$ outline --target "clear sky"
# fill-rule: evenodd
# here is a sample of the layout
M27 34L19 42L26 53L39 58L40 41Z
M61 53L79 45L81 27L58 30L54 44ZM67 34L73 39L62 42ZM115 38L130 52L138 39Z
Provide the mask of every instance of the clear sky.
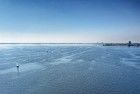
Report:
M49 42L62 42L68 43L71 42L89 42L126 42L130 40L133 42L140 42L140 0L0 0L0 42Z

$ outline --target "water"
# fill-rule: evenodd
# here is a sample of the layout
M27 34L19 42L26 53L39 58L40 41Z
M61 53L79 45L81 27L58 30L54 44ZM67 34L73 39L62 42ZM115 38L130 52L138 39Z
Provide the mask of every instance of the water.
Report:
M81 44L73 45L74 44L69 45L65 44L66 45L49 44L45 45L18 45L12 44L14 45L1 45L0 48L0 94L140 94L140 48L136 48L132 47L133 48L123 47L107 47L92 45L85 45ZM16 66L17 63L19 66L19 70Z

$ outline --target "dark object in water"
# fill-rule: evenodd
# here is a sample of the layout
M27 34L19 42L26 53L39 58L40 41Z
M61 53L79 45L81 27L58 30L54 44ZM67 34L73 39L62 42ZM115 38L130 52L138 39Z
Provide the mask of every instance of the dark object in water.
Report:
M18 74L19 76L19 65L18 64L16 65Z
M16 65L17 68L19 68L19 65Z

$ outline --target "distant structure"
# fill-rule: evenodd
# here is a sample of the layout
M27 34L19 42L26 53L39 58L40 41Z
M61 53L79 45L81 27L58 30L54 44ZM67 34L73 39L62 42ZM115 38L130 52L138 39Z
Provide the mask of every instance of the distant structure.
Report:
M128 43L128 47L132 46L132 44L130 40Z
M127 42L129 43L103 43L103 46L126 46L130 47L131 46L136 47L140 47L140 43L133 43L130 41Z

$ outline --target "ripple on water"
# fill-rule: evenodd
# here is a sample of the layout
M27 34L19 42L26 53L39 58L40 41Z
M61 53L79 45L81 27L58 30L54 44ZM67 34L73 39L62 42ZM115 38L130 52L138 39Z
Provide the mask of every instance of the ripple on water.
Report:
M121 62L127 65L128 66L133 67L137 69L140 69L140 64L139 63L140 59L138 58L123 58L122 57Z

